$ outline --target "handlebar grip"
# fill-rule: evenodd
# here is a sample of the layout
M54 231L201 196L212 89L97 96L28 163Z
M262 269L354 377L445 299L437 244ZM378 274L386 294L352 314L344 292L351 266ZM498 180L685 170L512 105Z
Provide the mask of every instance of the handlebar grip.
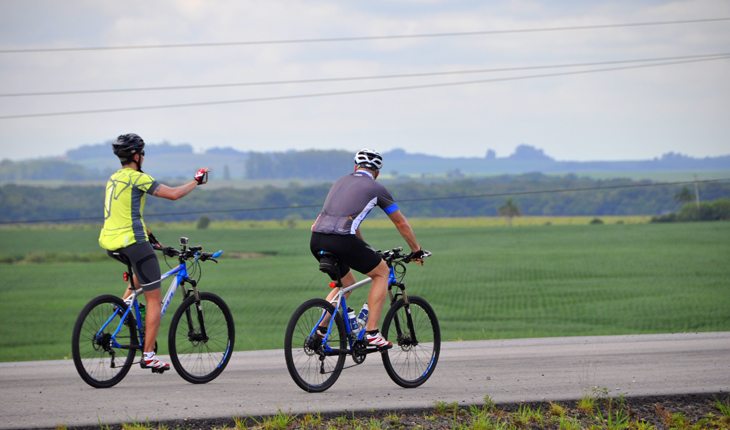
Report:
M407 263L415 259L419 259L421 260L428 257L432 255L433 254L429 251L421 249L421 250L414 252L411 253L404 258L404 261Z
M165 247L157 250L161 251L165 256L171 257L175 257L179 255L179 251L172 247Z
M219 250L214 253L201 253L200 256L200 260L203 261L211 260L217 263L216 257L217 259L224 252L221 250Z

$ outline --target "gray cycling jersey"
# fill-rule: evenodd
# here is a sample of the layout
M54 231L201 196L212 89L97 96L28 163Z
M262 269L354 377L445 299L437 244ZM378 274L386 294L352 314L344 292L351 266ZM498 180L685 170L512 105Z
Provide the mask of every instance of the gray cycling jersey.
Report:
M359 170L351 174L343 177L336 181L331 188L324 203L323 207L312 227L313 232L329 234L349 235L354 234L371 210L376 206L380 207L387 214L391 214L399 209L392 196L385 187L377 183L369 171Z

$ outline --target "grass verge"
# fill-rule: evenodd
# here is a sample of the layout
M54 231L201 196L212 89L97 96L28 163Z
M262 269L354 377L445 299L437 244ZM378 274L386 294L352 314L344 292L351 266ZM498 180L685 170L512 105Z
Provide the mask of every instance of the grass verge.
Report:
M261 417L235 417L231 419L207 420L145 424L135 423L99 426L106 429L163 430L188 430L207 429L230 430L253 429L262 430L311 429L398 429L519 430L523 429L592 430L655 430L668 428L680 430L730 429L730 397L727 393L630 398L622 397L607 397L601 392L594 392L577 401L509 404L496 405L489 396L485 396L483 404L474 405L460 405L456 403L438 402L430 409L404 411L394 410L325 415L320 413L298 415L280 411L274 415ZM588 397L592 400L592 409L581 407Z

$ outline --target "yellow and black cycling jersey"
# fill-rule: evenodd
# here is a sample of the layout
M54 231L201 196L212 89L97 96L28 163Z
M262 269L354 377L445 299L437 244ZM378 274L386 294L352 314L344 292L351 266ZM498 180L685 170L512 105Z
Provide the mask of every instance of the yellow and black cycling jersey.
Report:
M147 193L152 194L160 184L149 175L130 168L122 168L113 174L107 182L104 206L104 224L99 237L99 245L103 248L109 250L116 250L134 244L148 241L145 224L142 216Z

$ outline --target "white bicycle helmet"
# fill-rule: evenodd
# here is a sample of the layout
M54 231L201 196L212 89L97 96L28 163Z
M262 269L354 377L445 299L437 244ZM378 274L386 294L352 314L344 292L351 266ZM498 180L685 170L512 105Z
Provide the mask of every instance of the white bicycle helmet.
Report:
M377 170L381 169L383 164L382 157L380 153L374 150L365 148L360 150L355 154L354 161L358 166L363 167L370 169Z

